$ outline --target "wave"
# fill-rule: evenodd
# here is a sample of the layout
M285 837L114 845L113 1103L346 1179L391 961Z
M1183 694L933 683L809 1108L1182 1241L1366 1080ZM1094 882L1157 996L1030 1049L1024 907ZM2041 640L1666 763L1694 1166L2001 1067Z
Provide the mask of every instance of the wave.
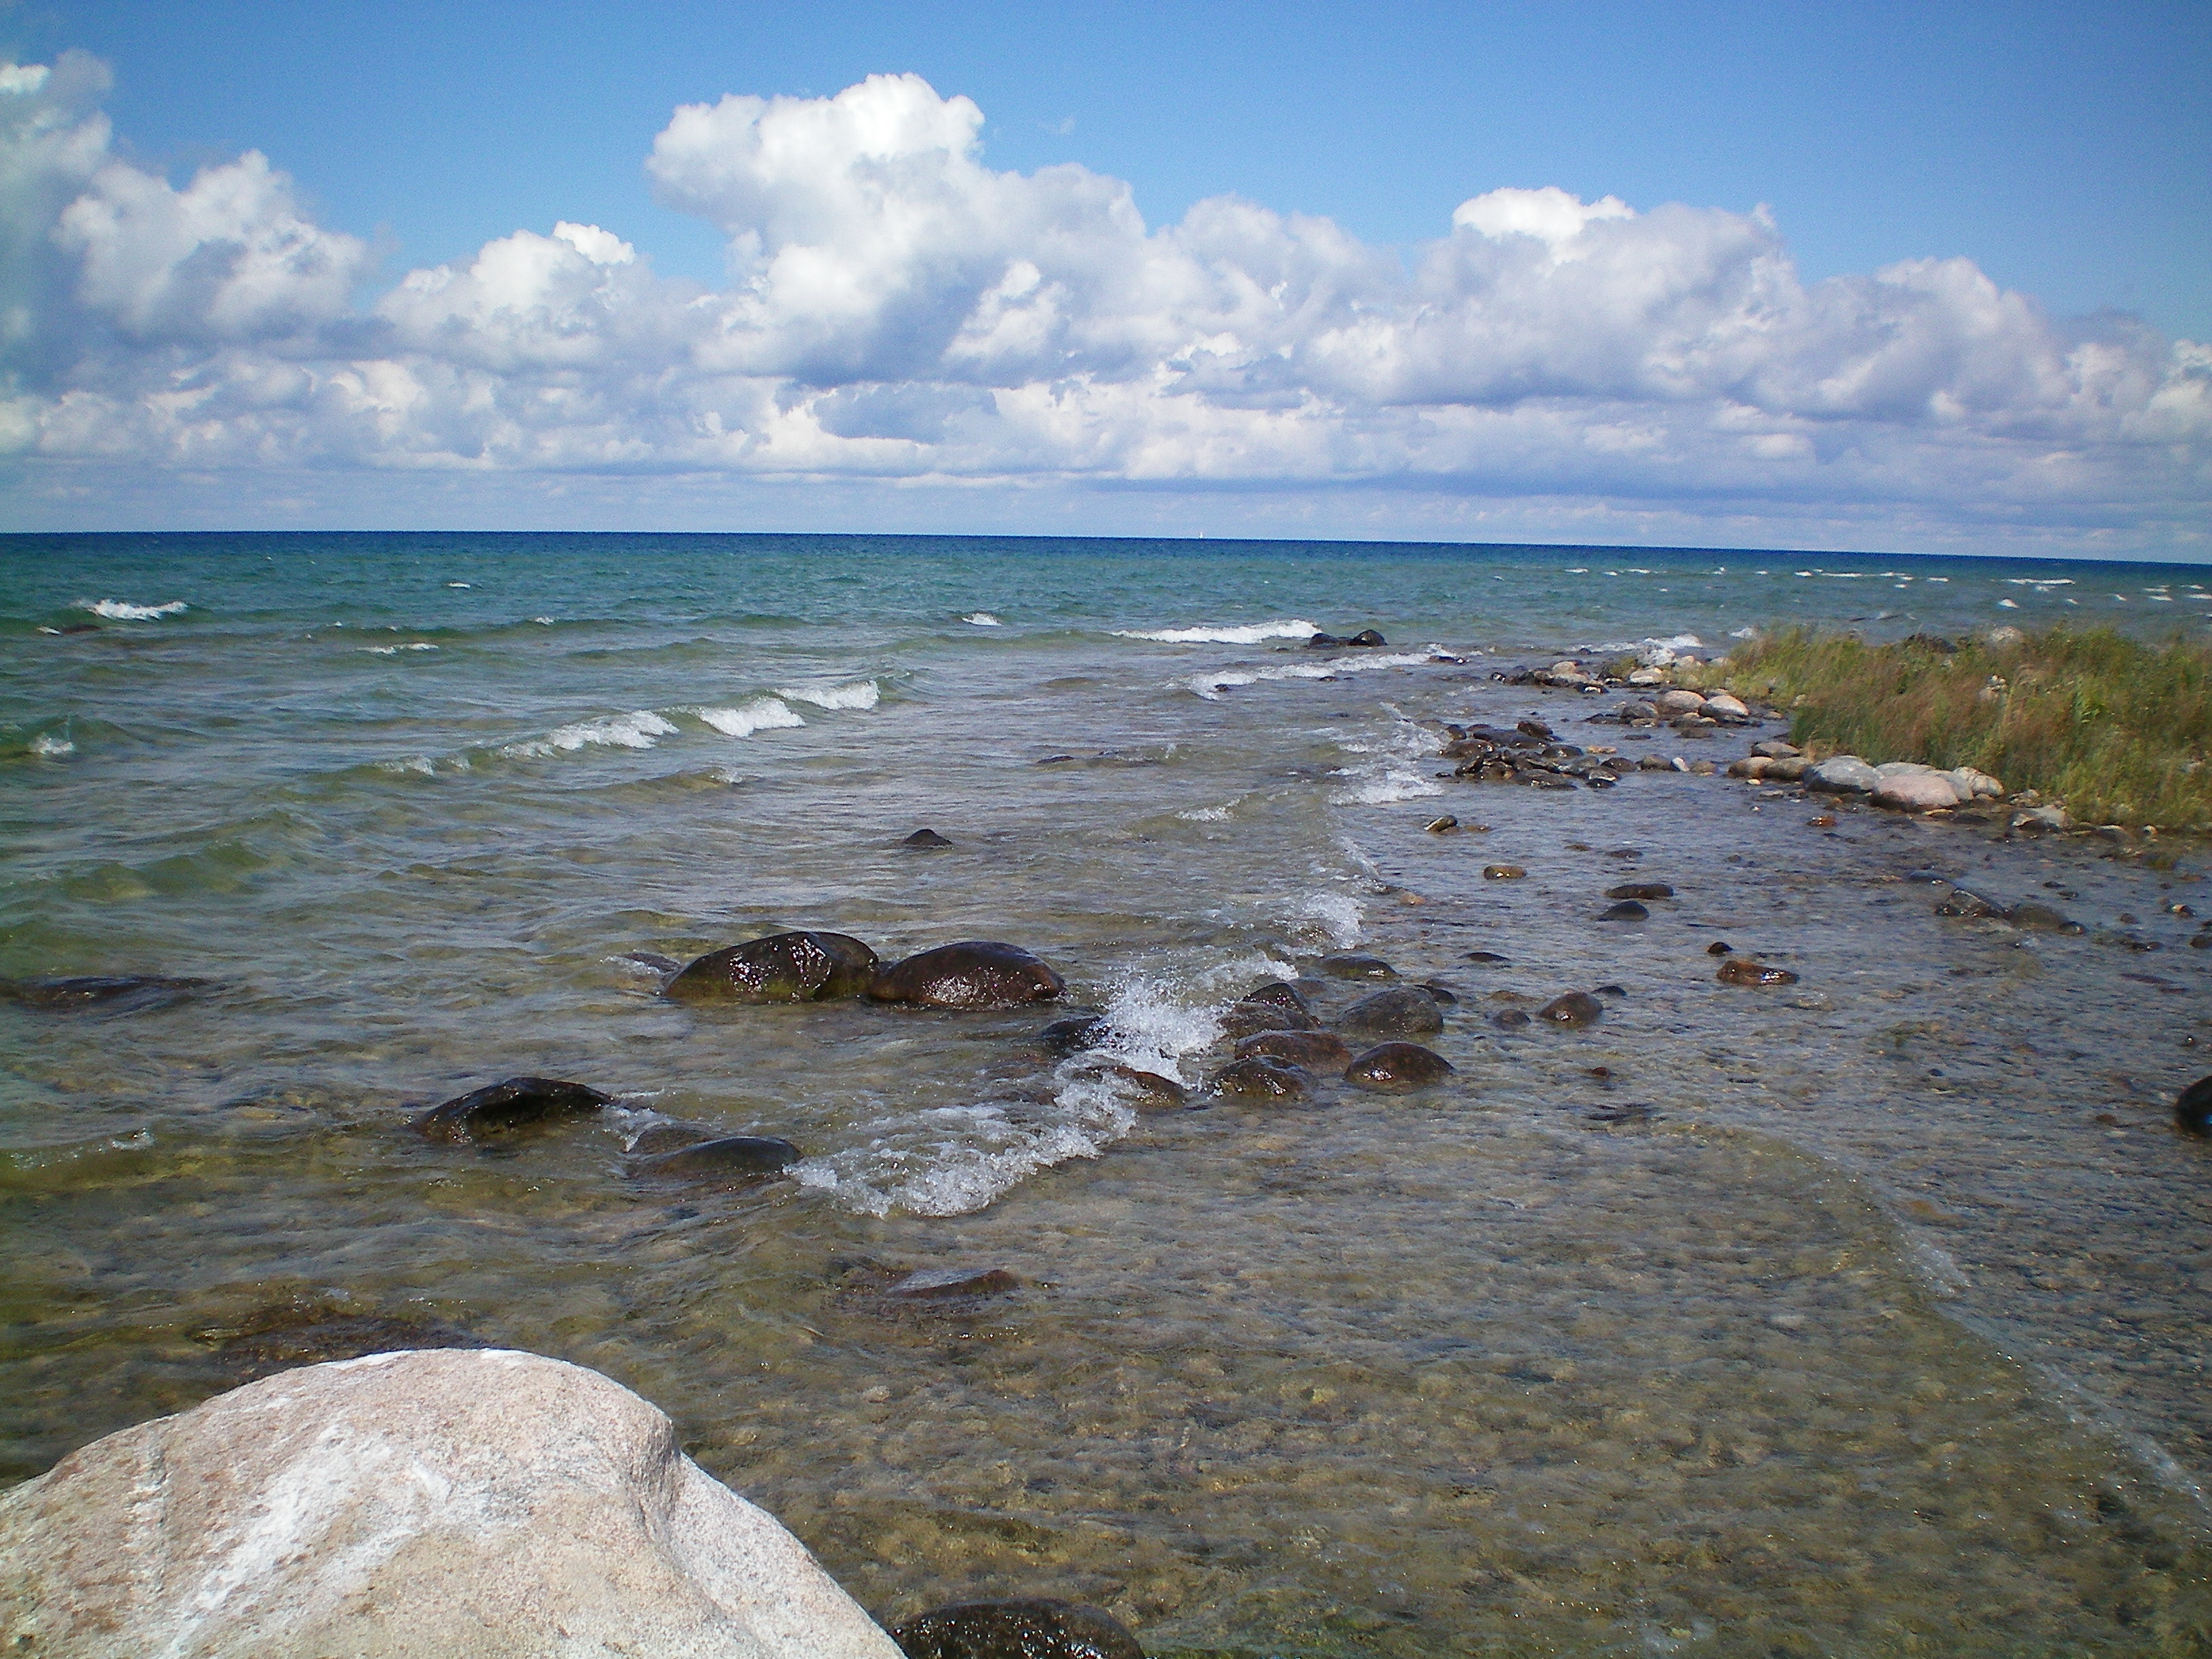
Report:
M961 620L969 624L980 627L995 628L1004 625L1002 620L992 613L980 611L963 617Z
M76 752L76 744L68 738L50 734L40 734L31 740L27 747L28 753L37 757L55 759L65 757Z
M877 708L880 696L879 686L873 679L854 683L819 687L779 687L776 695L780 697L805 702L828 710L866 710Z
M1419 653L1401 653L1333 658L1328 660L1255 669L1231 669L1193 676L1177 683L1202 698L1218 701L1220 691L1256 683L1301 679L1326 680L1356 672L1426 665L1436 659L1443 647L1431 646Z
M1115 636L1156 642L1250 644L1279 638L1309 638L1322 631L1317 624L1304 619L1288 618L1257 623L1237 625L1224 624L1153 630L1115 630Z
M735 708L702 708L696 710L698 718L714 729L732 737L745 738L758 731L803 727L807 722L777 696L764 696Z
M383 656L393 656L403 652L419 652L435 651L441 648L437 645L425 641L417 641L410 643L356 647L368 653Z
M504 745L500 752L509 757L526 758L545 757L559 752L573 752L591 744L641 750L653 748L659 737L674 734L678 728L651 710L639 710L623 715L574 723L559 727L542 738Z
M110 620L130 621L152 621L183 613L190 608L185 601L177 600L154 605L141 605L115 599L103 599L96 601L79 600L74 607Z

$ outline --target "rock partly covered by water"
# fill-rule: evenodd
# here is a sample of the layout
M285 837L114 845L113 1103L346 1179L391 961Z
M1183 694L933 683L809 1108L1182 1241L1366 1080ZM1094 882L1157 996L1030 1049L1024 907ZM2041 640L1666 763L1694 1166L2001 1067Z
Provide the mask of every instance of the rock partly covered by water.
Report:
M0 1501L0 1645L11 1653L191 1656L471 1655L471 1659L532 1659L550 1654L637 1653L665 1659L899 1659L900 1650L781 1526L683 1457L666 1416L598 1372L537 1355L489 1349L390 1353L289 1371L93 1443Z
M1865 794L1873 793L1881 780L1874 766L1856 755L1839 755L1820 762L1804 771L1802 781L1811 789L1823 793Z
M1066 988L1060 975L1036 956L1019 947L998 941L961 941L920 952L876 973L866 992L875 1000L942 1008L998 1009L1059 999Z
M1346 1080L1358 1088L1375 1093L1407 1093L1437 1083L1455 1070L1440 1055L1421 1045L1400 1041L1379 1044L1355 1058L1345 1071Z
M1127 1629L1100 1608L1042 1598L959 1604L932 1611L896 1627L891 1634L908 1659L1146 1659L1141 1647Z
M835 933L805 930L777 934L712 952L689 964L668 983L665 994L682 1000L732 999L751 1001L815 1000L856 997L866 992L880 963L874 951L860 940Z
M441 1103L413 1118L410 1127L430 1139L459 1143L476 1141L571 1117L596 1113L615 1097L574 1081L518 1076Z

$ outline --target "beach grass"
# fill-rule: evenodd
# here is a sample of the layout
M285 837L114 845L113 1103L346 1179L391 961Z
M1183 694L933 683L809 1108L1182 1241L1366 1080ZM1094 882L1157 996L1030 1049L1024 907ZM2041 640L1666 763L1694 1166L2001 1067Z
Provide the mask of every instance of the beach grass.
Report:
M2059 628L2032 633L2002 629L1988 638L1953 642L1917 636L1880 646L1845 635L1796 628L1762 635L1731 653L1724 666L1728 687L1741 696L1758 697L1790 714L1792 741L1823 754L1852 752L1871 762L1915 761L1940 767L1975 766L2001 779L2009 791L2033 790L2063 805L2078 822L2208 832L2212 819L2212 646L2180 640L2147 644L2108 629Z

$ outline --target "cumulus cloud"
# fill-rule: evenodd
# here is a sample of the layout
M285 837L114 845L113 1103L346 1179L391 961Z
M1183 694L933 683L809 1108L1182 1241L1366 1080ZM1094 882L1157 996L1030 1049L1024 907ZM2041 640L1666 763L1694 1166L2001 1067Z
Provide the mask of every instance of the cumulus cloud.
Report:
M2212 351L2124 319L2066 324L1957 258L1807 283L1768 216L1512 186L1473 195L1435 240L1405 251L1366 246L1334 224L1227 197L1199 203L1176 225L1147 227L1126 184L1076 166L1000 173L981 156L981 111L913 76L876 76L830 98L732 97L677 110L645 165L660 201L710 221L728 238L729 279L718 289L666 278L613 229L570 222L496 239L466 262L412 270L357 309L371 265L362 241L313 222L286 177L256 152L201 171L181 187L116 154L92 59L0 71L0 445L26 457L125 459L147 467L303 467L968 480L1043 478L1158 488L1352 487L1621 501L1827 501L1970 513L2198 514L2212 486Z

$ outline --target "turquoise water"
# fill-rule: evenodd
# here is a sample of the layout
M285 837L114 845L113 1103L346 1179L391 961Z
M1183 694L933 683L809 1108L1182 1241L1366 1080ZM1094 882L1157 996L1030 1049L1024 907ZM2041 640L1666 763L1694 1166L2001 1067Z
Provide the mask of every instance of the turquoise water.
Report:
M900 538L301 535L0 540L0 978L139 973L201 982L100 1009L0 1006L0 1204L7 1214L0 1455L17 1480L96 1435L231 1386L272 1327L310 1358L357 1321L540 1350L599 1367L668 1408L707 1466L777 1512L884 1619L975 1593L1074 1594L1115 1607L1160 1652L2198 1652L2207 1646L2207 1150L2166 1130L2167 1102L2203 1070L2205 953L2175 903L2211 915L2198 860L1843 813L1726 780L1641 772L1607 793L1484 787L1437 775L1440 721L1544 717L1574 742L1631 745L1582 720L1607 700L1501 686L1492 672L1587 645L1712 654L1741 629L1808 620L1886 635L2089 618L2160 635L2208 625L2199 568L1717 553ZM1220 1062L1219 1012L1251 984L1356 946L1459 996L1436 1046L1459 1072L1430 1094L1158 1114L1028 1040L1048 1016L670 1005L652 963L805 925L857 934L887 958L958 938L1007 939L1051 960L1133 1063L1195 1084ZM484 1155L408 1136L407 1109L528 1073L582 1079L620 1097L602 1121ZM795 1140L795 1179L678 1193L638 1178L625 1146L660 1119ZM2078 913L2078 938L1934 917L1924 866ZM1019 1291L937 1314L890 1309L866 1289L896 1268L1003 1266ZM1490 1014L1607 982L1626 993L1587 1031L1499 1030ZM1717 987L1705 945L1719 938L1800 972L1778 994ZM1599 926L1603 889L1627 878L1675 886L1646 925ZM1313 629L1388 635L1370 652L1312 652ZM955 845L918 854L898 842L926 824ZM1725 761L1745 735L1678 748Z

